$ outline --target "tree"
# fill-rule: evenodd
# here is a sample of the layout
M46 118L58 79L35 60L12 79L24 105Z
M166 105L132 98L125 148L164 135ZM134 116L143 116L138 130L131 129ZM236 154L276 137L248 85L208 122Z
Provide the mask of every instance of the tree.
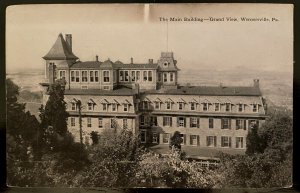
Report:
M99 136L98 132L94 131L92 131L90 135L91 135L92 143L94 145L98 144L99 140Z
M246 139L247 143L246 144L246 154L249 155L253 155L255 153L263 153L266 147L265 143L263 139L258 133L258 128L257 124L250 129Z
M173 135L170 139L170 146L169 144L170 149L172 149L180 151L181 149L181 144L183 141L181 137L181 135L179 131L175 131Z

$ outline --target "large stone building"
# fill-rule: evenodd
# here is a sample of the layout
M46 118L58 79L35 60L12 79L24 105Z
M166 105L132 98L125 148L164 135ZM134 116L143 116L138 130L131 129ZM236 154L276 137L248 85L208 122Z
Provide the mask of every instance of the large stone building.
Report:
M156 64L151 58L147 63L136 64L131 57L131 63L126 64L119 61L113 62L109 60L100 62L97 55L94 61L81 62L72 52L72 37L69 33L64 38L61 33L49 52L43 57L46 61L45 68L45 81L41 84L45 89L43 102L46 103L48 97L47 92L48 85L59 79L65 79L66 83L65 90L65 100L70 116L68 120L68 128L74 135L75 139L79 141L79 120L78 101L81 101L82 129L85 143L90 143L90 133L96 130L99 134L106 128L112 128L129 129L136 133L140 134L141 142L154 145L169 144L171 135L177 130L182 134L183 142L183 147L192 147L198 149L209 149L228 150L244 152L246 147L246 137L249 130L254 124L261 125L265 118L265 110L262 96L259 86L259 80L254 80L253 86L248 87L200 86L179 86L178 81L178 72L177 63L172 52L162 52Z

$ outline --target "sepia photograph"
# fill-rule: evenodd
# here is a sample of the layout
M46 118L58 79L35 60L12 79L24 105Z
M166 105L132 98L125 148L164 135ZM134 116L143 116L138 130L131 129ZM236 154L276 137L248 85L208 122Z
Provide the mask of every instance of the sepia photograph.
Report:
M51 4L13 5L6 8L6 81L7 127L6 131L7 185L11 187L111 188L186 188L209 189L232 188L292 188L293 151L293 4L207 4Z

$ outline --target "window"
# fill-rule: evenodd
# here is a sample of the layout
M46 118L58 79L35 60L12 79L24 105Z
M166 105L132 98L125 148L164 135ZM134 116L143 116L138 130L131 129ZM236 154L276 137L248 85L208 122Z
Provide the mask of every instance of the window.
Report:
M238 112L243 112L244 106L243 104L238 104Z
M128 104L123 104L124 108L123 107L124 112L127 112L128 110Z
M81 75L82 82L88 82L88 71L82 71L81 73L82 77Z
M152 143L158 143L158 134L154 132L152 134Z
M110 105L112 105L112 111L117 111L117 105L114 103Z
M179 110L183 110L183 106L184 106L183 102L179 102L178 104L178 108Z
M92 127L91 118L89 116L87 119L87 127Z
M195 127L199 128L200 124L198 123L200 122L199 118L195 117L191 117L190 120L190 127L193 128L197 128Z
M75 82L75 71L71 71L71 82Z
M167 73L163 73L163 82L167 82Z
M207 147L216 147L217 145L217 141L216 136L207 136Z
M146 143L146 131L142 130L141 131L140 135L141 143Z
M196 103L195 102L191 102L191 110L194 110L192 111L196 110Z
M148 81L150 81L151 83L152 79L152 71L148 71Z
M185 145L186 143L186 134L180 134L182 141L181 145Z
M214 128L214 119L213 118L209 118L209 126L210 130L212 128Z
M129 71L120 70L119 73L119 81L122 82L128 82L129 80Z
M236 121L236 130L242 129L246 130L246 120L238 119Z
M199 136L197 135L190 135L190 145L195 145L195 146L199 144Z
M143 80L146 81L147 81L147 71L143 71Z
M177 120L177 127L186 127L186 118L184 117L178 117Z
M140 108L143 109L147 110L148 108L149 110L149 102L147 101L142 101L140 104Z
M88 102L88 111L94 111L94 103L90 102Z
M90 76L89 74L90 78L90 82L94 82L95 78L94 75L94 71L90 71Z
M110 82L109 73L109 71L103 71L103 82Z
M59 79L65 79L66 77L66 71L64 70L60 70L59 73Z
M174 73L170 73L170 81L173 82L174 80Z
M100 117L98 119L98 126L99 128L103 128L103 119L104 118Z
M236 137L236 148L243 148L243 137Z
M157 122L157 117L155 116L151 116L150 119L150 126L157 126L158 125Z
M131 80L134 82L136 79L136 72L134 71L130 72L132 73L131 76Z
M172 126L172 117L166 116L168 117L163 117L163 126Z
M225 106L225 110L226 112L230 112L231 110L231 103L226 103Z
M95 72L95 82L99 82L99 71L95 71L94 74Z
M145 123L145 118L142 114L140 117L140 125L142 125L142 127Z
M129 80L129 72L128 71L124 71L125 75L125 82L128 82Z
M161 82L161 73L158 73L158 82Z
M215 111L220 111L220 103L215 103Z
M74 102L72 102L71 105L71 109L72 111L76 111L77 109L77 104Z
M136 71L136 81L139 81L140 79L140 71Z
M159 101L155 101L155 109L160 109L160 105L161 105Z
M162 140L164 144L169 144L169 142L170 134L168 133L164 133L162 136L163 140Z
M227 118L223 118L225 119L221 119L221 129L231 129L231 120Z
M258 112L258 104L253 104L253 112Z
M248 127L252 129L254 126L258 126L259 123L258 120L249 120L248 123Z
M80 82L80 72L79 71L75 71L75 82Z
M71 117L71 125L72 127L76 126L75 119L75 117Z
M172 102L168 101L166 103L166 108L167 110L171 110L171 103Z
M103 111L107 111L107 105L109 105L105 103L103 104L102 105L102 109Z
M203 103L203 111L208 111L208 103Z
M231 147L231 137L226 136L222 136L221 139L221 147Z
M110 124L111 129L112 128L116 128L117 127L117 123L115 119L111 119Z
M123 129L127 129L128 127L127 119L123 119Z

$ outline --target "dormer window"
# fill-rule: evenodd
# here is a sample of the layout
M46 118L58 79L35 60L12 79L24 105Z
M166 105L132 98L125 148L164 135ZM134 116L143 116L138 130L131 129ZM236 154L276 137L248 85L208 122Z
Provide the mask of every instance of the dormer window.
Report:
M71 109L72 111L76 111L77 109L77 104L74 102L72 102L71 105Z
M117 111L117 104L113 103L112 106L112 111Z
M102 109L103 111L107 111L107 105L109 104L103 103L102 105Z
M231 103L226 103L225 106L225 110L226 112L230 112L231 110Z
M192 111L196 110L196 103L194 102L189 103L191 104L191 109Z
M253 104L253 112L258 112L258 104Z
M160 109L160 102L159 101L155 101L155 109Z
M215 103L215 111L220 111L220 103Z
M208 111L208 103L203 103L203 111Z
M171 103L172 102L168 101L166 103L166 109L169 110L171 109Z
M243 112L244 110L244 105L242 104L238 104L238 112Z
M128 110L128 104L123 104L124 108L124 110L123 108L124 112L127 112Z
M183 102L179 102L178 105L179 105L178 108L179 110L183 110L184 103Z
M89 102L88 105L88 111L94 111L94 103Z

